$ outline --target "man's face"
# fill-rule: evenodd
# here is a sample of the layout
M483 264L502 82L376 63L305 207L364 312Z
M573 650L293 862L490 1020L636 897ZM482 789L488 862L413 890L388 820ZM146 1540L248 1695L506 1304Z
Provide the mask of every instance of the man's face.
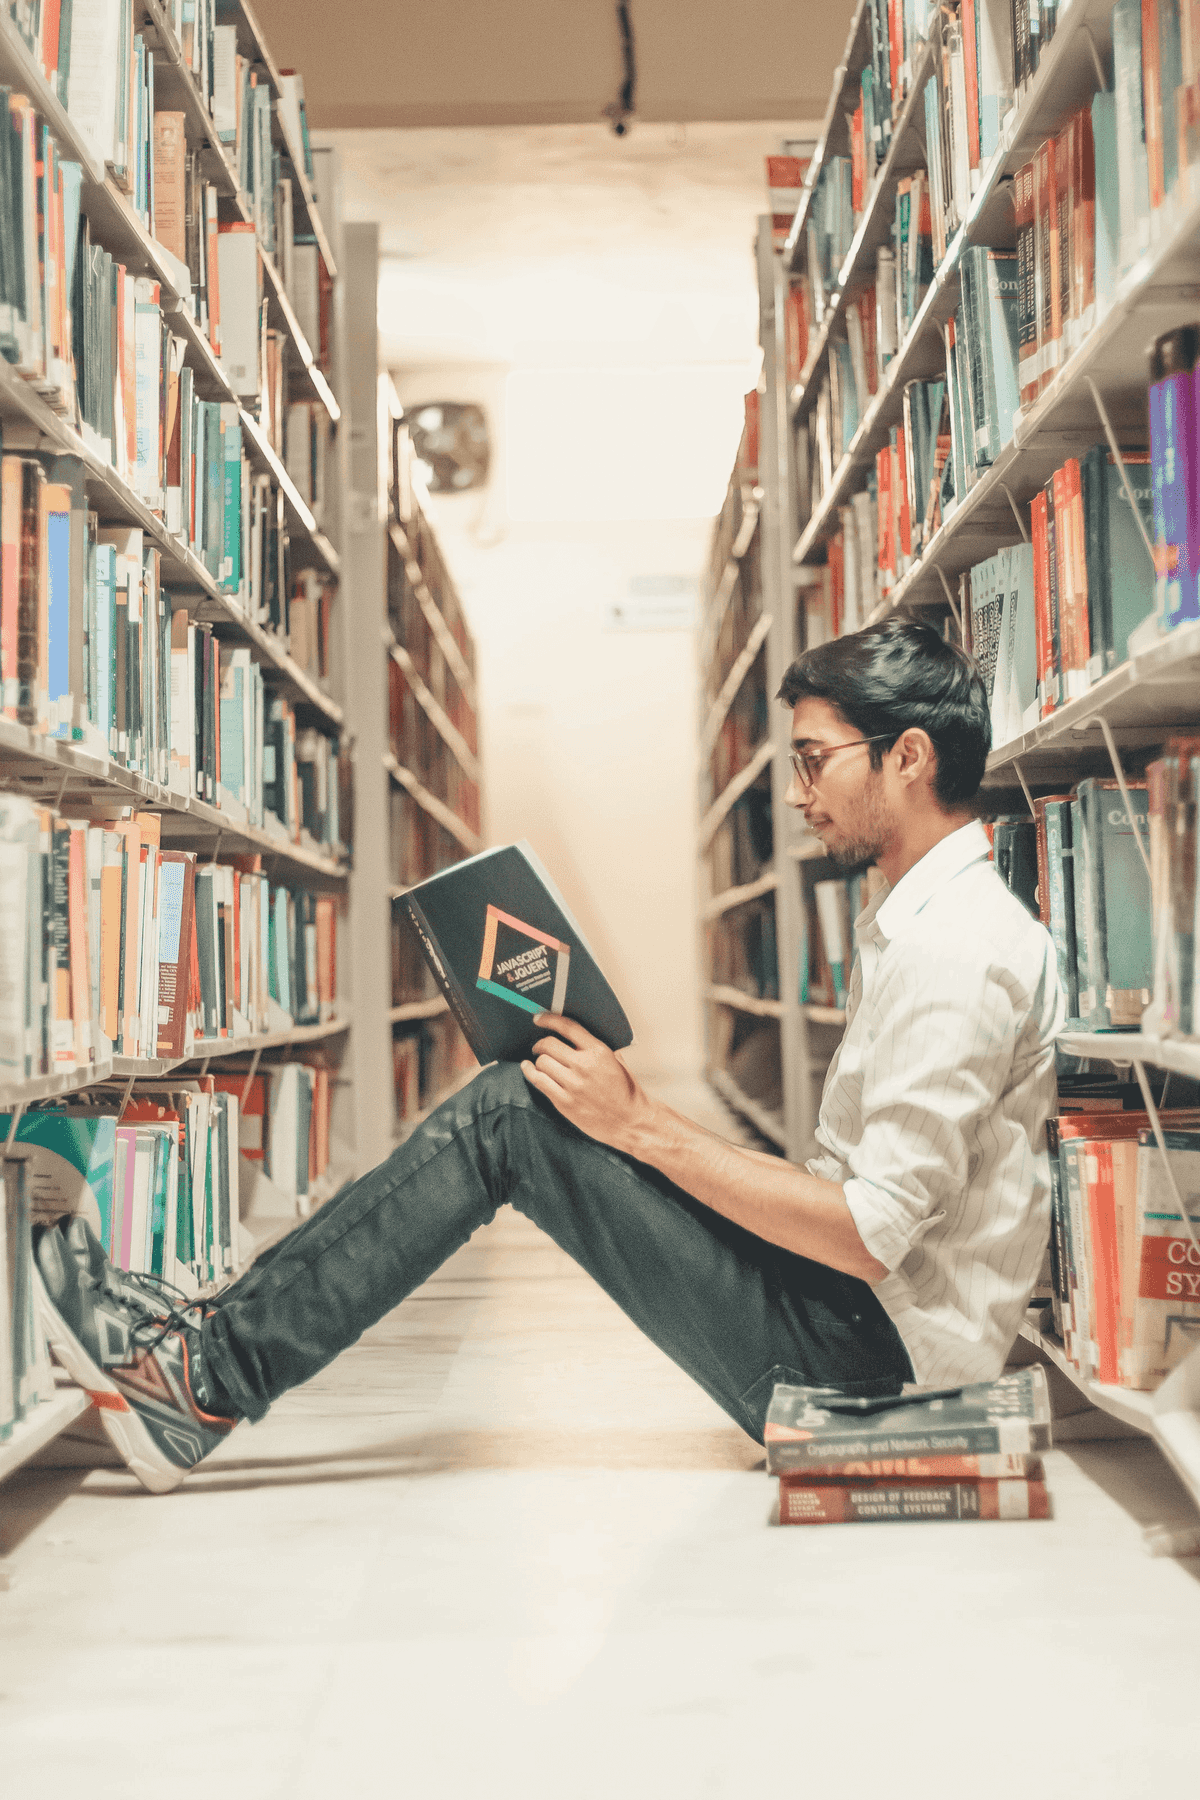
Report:
M831 860L842 869L876 861L892 839L894 826L884 770L873 770L862 733L845 719L833 705L821 699L804 698L794 708L791 741L794 749L805 753L817 765L811 786L794 769L786 798L788 804L803 811L807 825L821 839Z

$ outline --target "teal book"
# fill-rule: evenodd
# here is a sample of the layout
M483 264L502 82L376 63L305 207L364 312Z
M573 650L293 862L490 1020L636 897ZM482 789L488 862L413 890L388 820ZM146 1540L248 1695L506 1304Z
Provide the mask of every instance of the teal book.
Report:
M1115 166L1118 178L1119 226L1118 267L1121 271L1131 266L1149 246L1149 185L1143 104L1141 0L1118 0L1112 12L1112 29L1116 140ZM1097 175L1101 166L1099 144L1096 148Z
M116 1117L87 1113L25 1112L18 1123L15 1142L29 1148L32 1212L35 1223L49 1223L69 1213L85 1217L102 1243L108 1244L112 1217L112 1191ZM0 1114L0 1134L6 1141L12 1125L12 1114Z
M1177 114L1177 92L1183 81L1180 0L1156 0L1159 32L1159 88L1162 119L1161 126L1164 185L1164 196L1169 198L1175 189L1179 174L1179 144Z
M1105 625L1107 668L1127 661L1129 635L1155 608L1155 582L1153 565L1120 472L1111 453L1105 453L1105 526L1104 553L1107 579L1105 589L1107 612ZM1153 476L1149 453L1126 452L1122 460L1144 527L1153 540Z
M1085 946L1079 969L1079 1007L1088 1029L1136 1028L1153 989L1152 923L1148 878L1117 782L1089 778L1079 783L1072 813L1072 829L1075 851L1077 944ZM1126 784L1144 850L1149 853L1148 788L1143 780Z
M1119 267L1120 213L1119 175L1117 161L1117 127L1115 94L1100 91L1093 98L1091 105L1095 177L1094 237L1094 273L1097 313L1101 316L1114 300Z
M242 508L242 429L237 421L237 407L227 402L223 409L225 416L223 434L224 443L223 542L220 581L223 592L236 595L240 591L242 579L242 547L241 542Z
M1071 802L1068 798L1050 797L1036 804L1044 809L1049 924L1070 1024L1080 1026L1075 917L1075 891L1071 829Z
M423 954L479 1063L523 1060L542 1031L533 1023L536 1013L560 1013L577 1021L614 1050L633 1042L630 1024L566 902L528 844L524 842L486 851L457 864L401 895L393 906L417 934Z

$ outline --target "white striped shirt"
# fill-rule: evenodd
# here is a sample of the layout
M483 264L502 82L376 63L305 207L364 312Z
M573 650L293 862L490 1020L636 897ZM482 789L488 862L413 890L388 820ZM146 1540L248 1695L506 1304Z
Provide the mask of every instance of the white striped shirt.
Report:
M1052 940L994 873L984 828L975 821L945 837L890 889L876 895L854 924L858 952L849 987L845 1035L827 1074L816 1137L827 1154L807 1164L812 1173L840 1182L866 1249L890 1271L873 1289L907 1347L919 1384L990 1380L1000 1373L1038 1276L1049 1231L1049 1181L1044 1125L1056 1101L1053 1038L1065 1015Z

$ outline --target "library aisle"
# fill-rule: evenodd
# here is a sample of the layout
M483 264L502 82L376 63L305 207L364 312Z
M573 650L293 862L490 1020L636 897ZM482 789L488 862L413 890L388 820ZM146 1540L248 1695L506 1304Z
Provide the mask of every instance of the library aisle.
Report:
M23 1472L8 1487L4 1533L16 1536L0 1655L0 1729L7 1796L139 1800L178 1781L229 1800L317 1800L349 1792L679 1800L750 1794L778 1760L809 1790L921 1800L968 1782L976 1800L1011 1796L1016 1782L1091 1800L1130 1800L1185 1766L1194 1749L1198 1562L1146 1557L1135 1511L1155 1504L1145 1441L1055 1449L1047 1460L1058 1518L1027 1528L778 1532L765 1527L773 1490L756 1447L642 1337L555 1245L508 1211L348 1354L230 1441L169 1500L143 1498L125 1472Z

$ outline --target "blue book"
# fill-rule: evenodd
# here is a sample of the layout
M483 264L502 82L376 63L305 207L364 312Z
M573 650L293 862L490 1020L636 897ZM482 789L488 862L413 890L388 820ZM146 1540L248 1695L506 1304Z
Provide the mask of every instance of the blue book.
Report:
M1196 425L1195 367L1200 346L1200 332L1194 327L1185 327L1158 338L1151 354L1149 398L1150 448L1153 483L1156 573L1156 606L1163 625L1169 629L1200 614L1197 573L1200 568L1200 506L1195 495Z

